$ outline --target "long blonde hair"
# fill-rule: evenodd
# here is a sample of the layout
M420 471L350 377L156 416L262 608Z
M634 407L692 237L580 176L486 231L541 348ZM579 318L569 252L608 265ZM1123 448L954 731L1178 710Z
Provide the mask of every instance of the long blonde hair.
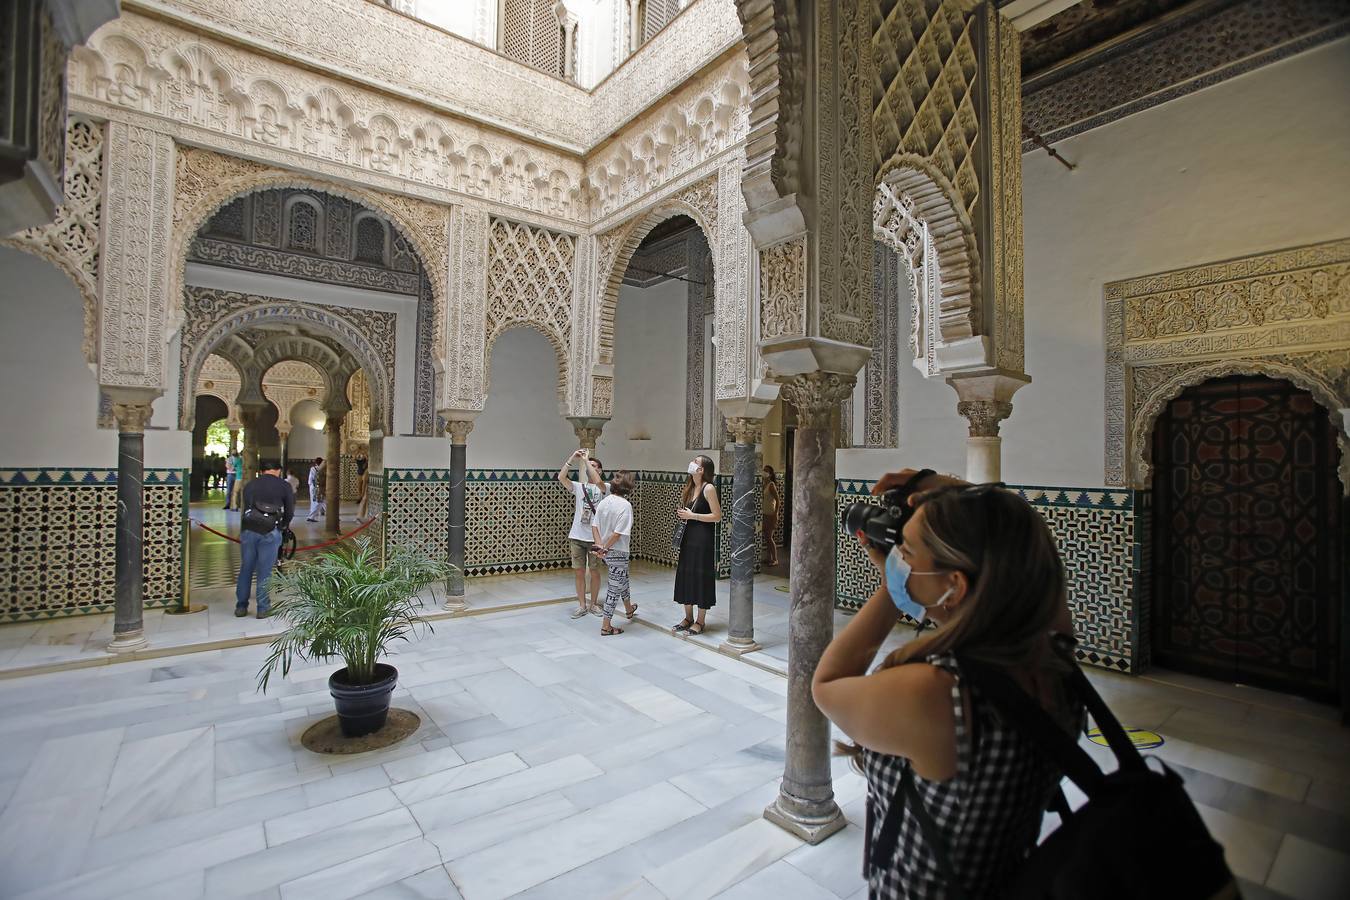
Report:
M711 457L704 455L695 456L695 461L700 463L701 469L701 482L700 489L704 486L713 482L715 475L715 465ZM695 492L695 483L693 475L688 475L681 496L681 504L690 509L696 501Z

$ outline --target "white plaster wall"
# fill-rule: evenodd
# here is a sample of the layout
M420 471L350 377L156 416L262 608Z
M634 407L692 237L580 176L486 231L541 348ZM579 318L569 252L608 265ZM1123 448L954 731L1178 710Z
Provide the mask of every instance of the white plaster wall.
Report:
M498 336L491 350L489 391L484 409L468 438L466 459L469 468L488 469L557 468L578 445L571 425L559 410L557 387L558 381L558 364L553 346L543 334L533 328L520 326L508 330ZM443 467L449 464L449 439L440 440L444 455ZM386 467L394 467L386 443Z
M117 464L117 431L97 428L98 382L82 355L83 300L70 280L52 265L32 255L8 248L0 248L0 468L33 467L115 468ZM146 436L145 465L155 468L185 468L190 461L190 434L163 427L174 420L162 401L156 403Z
M1104 364L1102 288L1106 282L1350 235L1350 101L1350 40L1341 40L1058 144L1057 151L1080 167L1072 173L1041 152L1024 156L1027 367L1034 380L1014 397L1014 415L1004 426L1004 475L1008 482L1096 487L1103 483L1104 421Z
M403 437L386 437L383 446L383 463L385 468L426 468L447 469L450 463L450 443L448 437Z
M309 459L324 455L326 451L326 436L322 428L323 414L318 404L310 399L296 403L291 412L292 429L287 442L287 459ZM318 429L312 426L319 424Z
M687 370L687 285L672 279L646 289L622 286L616 317L615 380L614 416L603 431L596 450L609 471L626 468L683 471L690 458L686 443L685 420Z
M1003 478L1010 483L1097 487L1104 485L1104 352L1102 288L1108 282L1350 235L1350 108L1345 92L1350 80L1350 40L1341 40L1057 144L1055 149L1079 167L1071 172L1040 151L1024 156L1026 362L1033 382L1015 394L1013 416L1003 424ZM925 466L963 474L966 425L955 413L957 396L941 379L926 381L908 364L909 295L902 278L900 406L900 451L840 451L839 477L869 477L898 466Z
M393 425L395 434L409 434L412 430L412 412L416 331L416 296L350 288L267 274L189 263L186 269L185 281L188 285L335 306L391 312L395 314L396 346ZM177 370L178 350L176 342L172 350L170 369ZM176 398L176 383L173 392Z

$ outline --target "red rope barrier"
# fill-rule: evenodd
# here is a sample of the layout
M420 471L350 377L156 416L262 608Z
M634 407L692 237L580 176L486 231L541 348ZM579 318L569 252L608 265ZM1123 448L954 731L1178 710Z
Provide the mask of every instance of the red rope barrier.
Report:
M337 544L349 539L367 528L378 518L377 514L352 531L323 543L296 548L295 552L302 552L319 549ZM235 543L240 543L239 539L228 534L219 531L198 520L189 518L191 523L206 531Z

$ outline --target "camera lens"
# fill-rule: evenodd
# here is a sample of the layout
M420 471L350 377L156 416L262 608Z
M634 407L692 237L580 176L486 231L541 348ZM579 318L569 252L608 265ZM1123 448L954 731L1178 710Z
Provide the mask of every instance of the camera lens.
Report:
M895 545L902 522L883 507L872 503L860 502L847 505L841 515L841 524L844 531L852 536L861 532L872 545L883 552L888 552Z

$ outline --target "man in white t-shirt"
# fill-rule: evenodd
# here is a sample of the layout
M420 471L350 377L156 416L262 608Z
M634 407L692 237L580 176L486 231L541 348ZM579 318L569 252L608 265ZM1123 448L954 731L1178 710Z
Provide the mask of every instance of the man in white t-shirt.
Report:
M583 617L587 611L587 571L589 574L591 603L590 610L594 615L600 616L600 595L601 577L604 562L591 553L593 543L592 524L595 511L610 487L603 482L603 471L599 459L589 458L589 450L579 449L573 453L558 472L559 483L573 495L575 503L574 519L568 536L574 573L578 608L572 614L573 619ZM572 481L569 472L575 464L580 470L579 475L584 481Z
M623 630L612 626L612 616L619 599L623 601L627 618L631 621L637 613L637 606L631 603L629 576L630 540L633 523L633 509L627 498L634 488L634 478L630 472L620 470L611 482L609 495L604 498L597 507L592 527L594 541L597 547L596 555L604 560L608 568L608 587L603 606L602 636L622 634Z

